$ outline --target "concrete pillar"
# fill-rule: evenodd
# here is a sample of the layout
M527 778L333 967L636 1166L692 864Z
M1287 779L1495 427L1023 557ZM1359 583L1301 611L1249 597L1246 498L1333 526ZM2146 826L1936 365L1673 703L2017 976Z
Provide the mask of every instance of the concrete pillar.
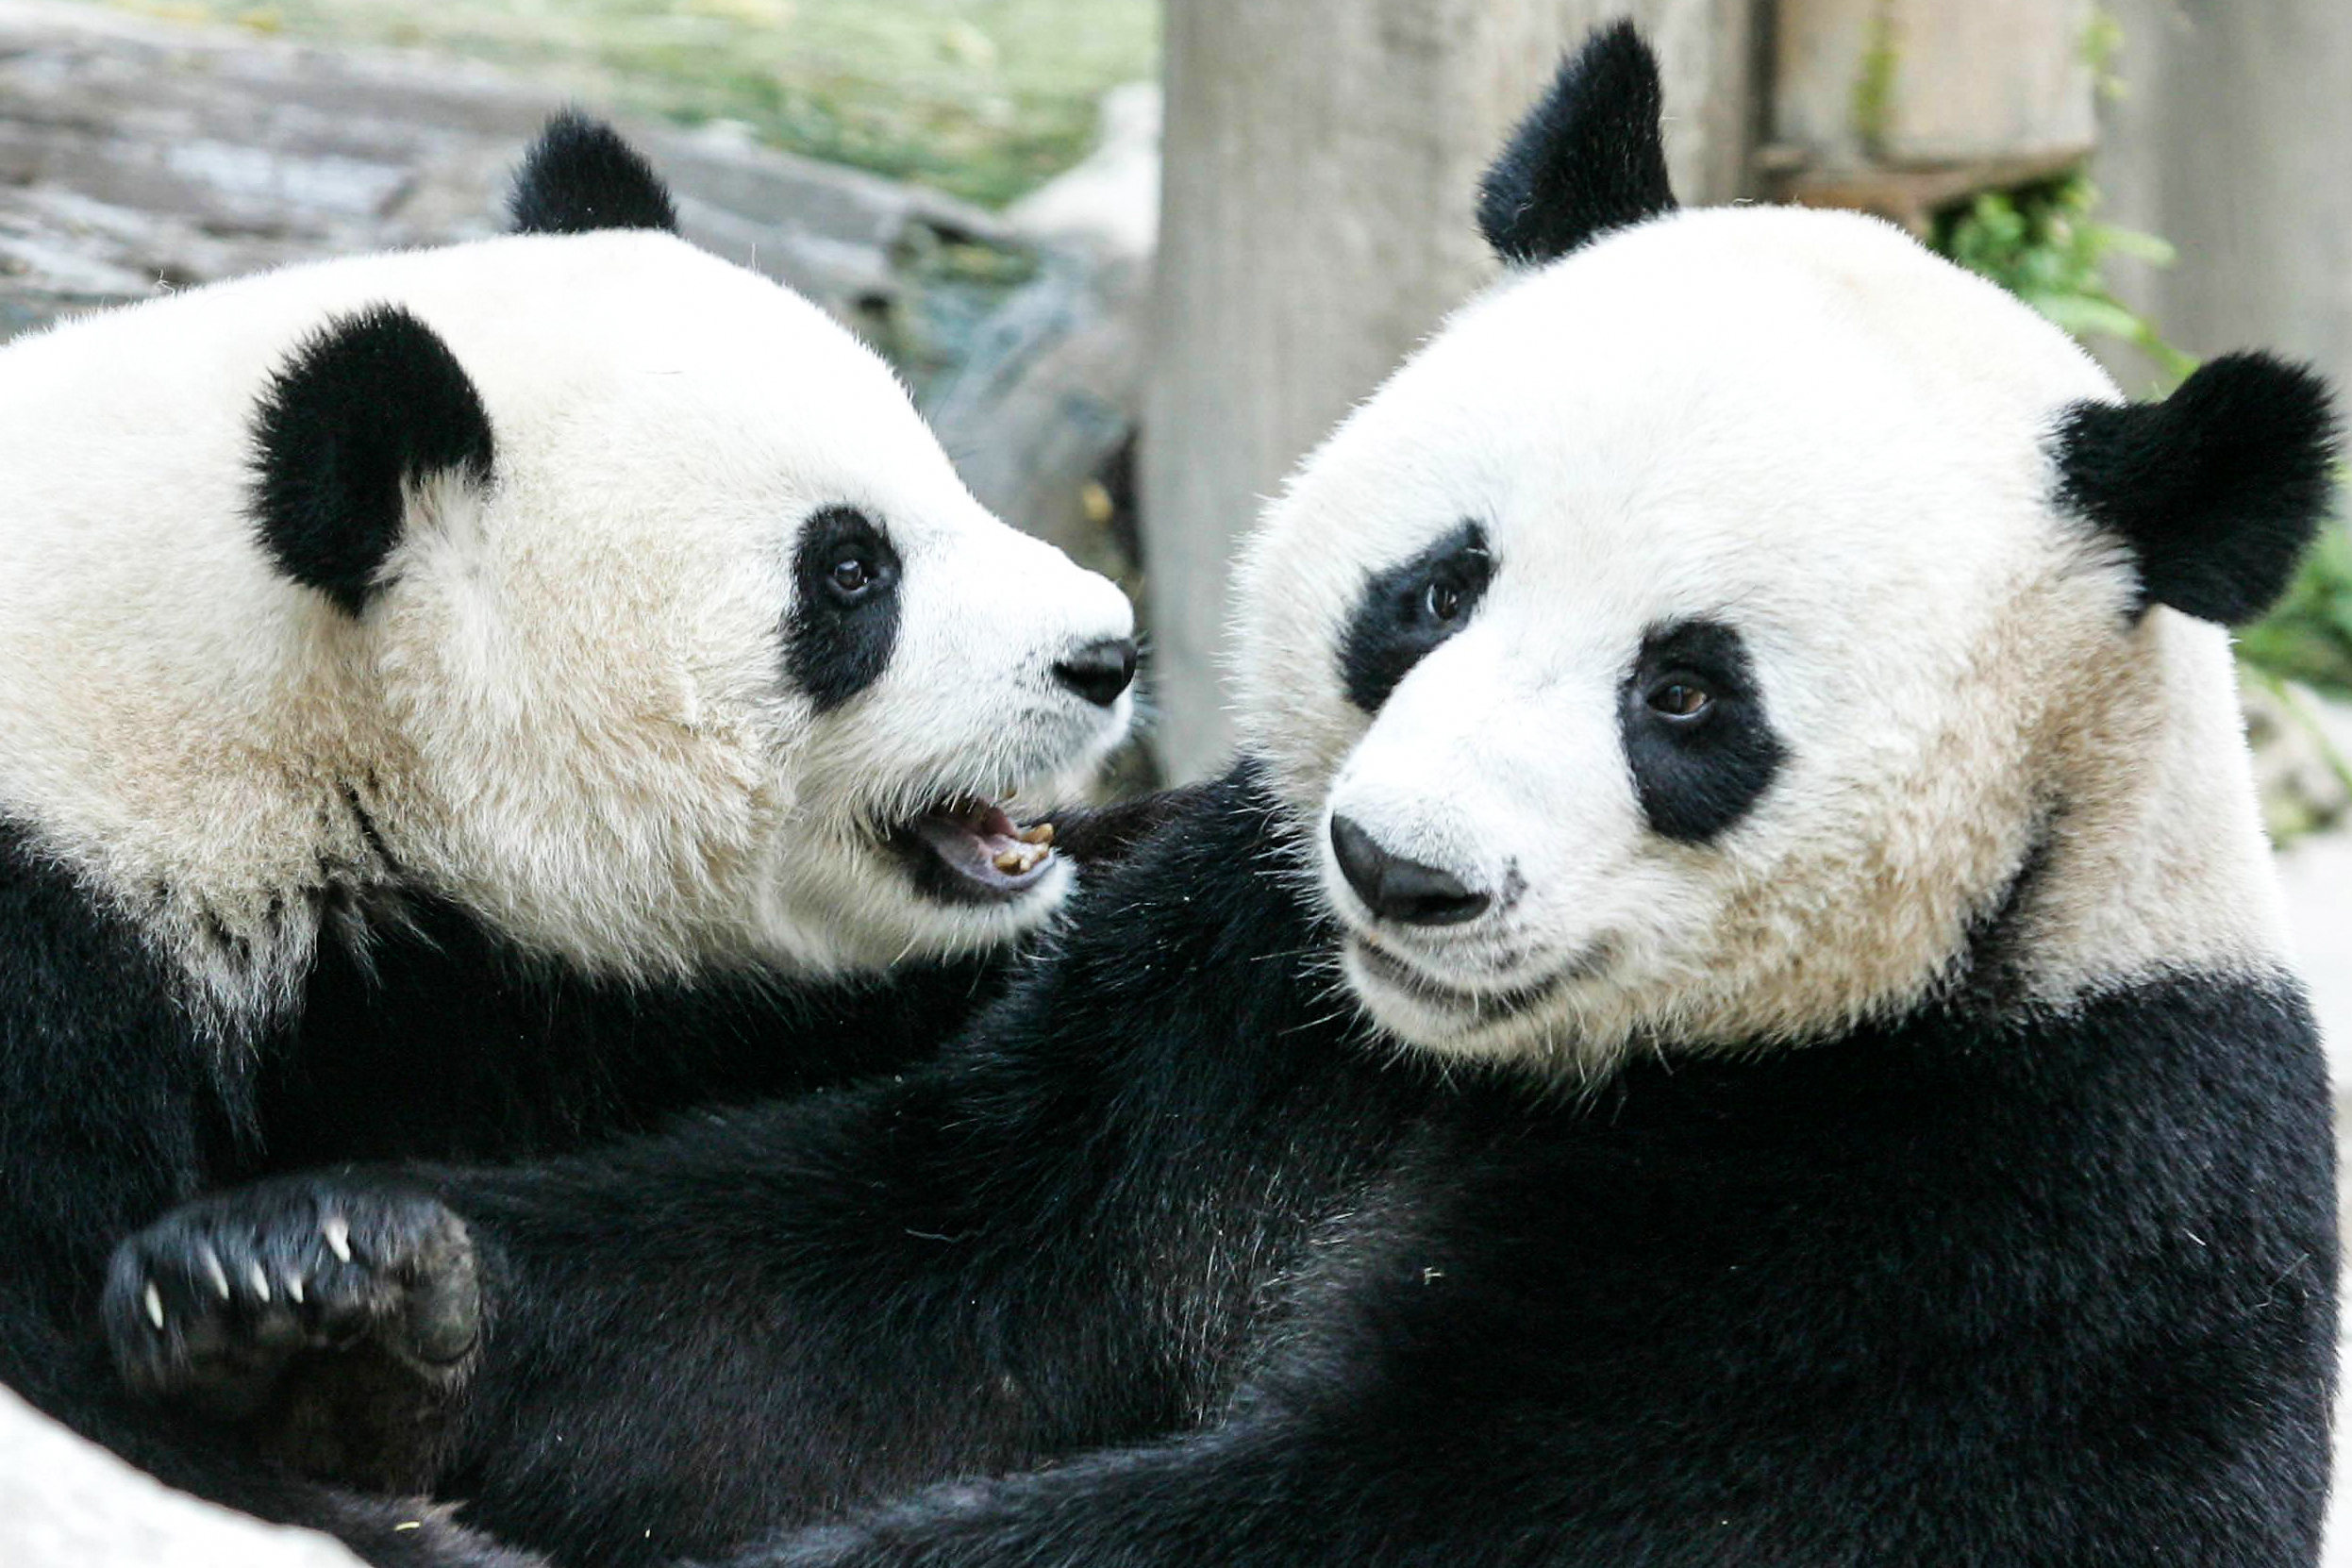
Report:
M1471 220L1477 177L1511 125L1591 25L1626 13L1625 0L1168 0L1165 158L1151 365L1142 438L1143 528L1161 758L1172 778L1199 776L1223 761L1231 742L1217 678L1232 543L1295 460L1492 271ZM1670 150L1687 200L1737 194L1748 141L1752 0L1648 0L1629 8L1649 29L1666 65Z

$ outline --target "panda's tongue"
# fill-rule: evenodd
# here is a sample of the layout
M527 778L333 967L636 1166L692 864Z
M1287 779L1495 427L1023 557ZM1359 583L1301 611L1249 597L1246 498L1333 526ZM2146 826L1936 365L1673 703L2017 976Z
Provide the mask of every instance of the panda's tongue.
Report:
M1017 826L998 805L981 799L947 802L913 821L913 831L948 869L978 888L995 892L1019 892L1042 878L1052 857L1050 823L1025 829Z

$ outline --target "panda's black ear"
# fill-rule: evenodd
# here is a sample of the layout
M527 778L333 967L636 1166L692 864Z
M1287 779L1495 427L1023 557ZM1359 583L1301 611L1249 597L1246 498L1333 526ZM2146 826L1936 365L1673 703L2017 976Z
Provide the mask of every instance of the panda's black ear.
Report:
M410 487L426 476L455 472L475 485L489 482L494 455L492 430L478 392L444 342L412 313L392 305L378 305L335 320L301 345L273 377L257 409L253 512L261 542L277 566L292 579L317 589L353 615L362 610L378 569L401 537Z
M605 229L656 229L675 232L678 224L671 193L644 158L607 125L567 108L551 119L525 156L509 202L515 232L575 234Z
M2161 401L2131 405L2080 403L2065 410L2054 436L2060 504L2127 544L2139 567L2143 599L2225 625L2242 625L2260 616L2285 590L2300 555L2328 513L2335 491L2332 468L2338 431L2327 385L2310 370L2250 352L2208 361Z
M1677 204L1670 185L1662 140L1662 92L1658 60L1629 19L1597 29L1562 66L1543 98L1531 109L1484 176L1476 213L1481 232L1497 256L1513 266L1535 266L1560 258L1603 233L1673 211Z

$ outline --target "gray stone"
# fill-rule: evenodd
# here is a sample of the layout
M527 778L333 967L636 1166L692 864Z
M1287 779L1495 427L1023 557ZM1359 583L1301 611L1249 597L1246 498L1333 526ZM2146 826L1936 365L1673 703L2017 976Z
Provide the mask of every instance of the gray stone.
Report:
M2352 813L2352 706L2325 697L2307 687L2249 675L2242 683L2242 695L2265 820L2275 839L2287 842L2343 824Z
M2097 177L2108 197L2105 218L2160 236L2178 248L2177 263L2167 269L2115 267L2115 289L2177 345L2201 357L2246 347L2268 347L2311 362L2342 385L2352 378L2352 180L2344 174L2352 133L2352 7L2340 0L2279 0L2229 4L2208 0L2105 0L2124 41L2114 65L2125 90L2105 101ZM2138 357L2115 350L2125 386L2138 393L2162 383Z
M2302 974L2320 1021L2340 1098L2352 1096L2352 835L2332 833L2312 836L2288 847L2278 858L2279 874L2286 897L2291 932Z
M36 325L63 309L132 298L302 259L383 247L436 243L496 232L509 173L526 142L565 96L474 63L392 51L329 50L233 29L189 26L42 0L0 0L0 330ZM994 215L938 193L759 147L739 133L685 130L622 118L623 126L673 184L687 238L800 290L883 346L921 348L904 366L919 382L960 361L975 325L1035 270L1026 246ZM989 264L924 273L910 264L943 250Z
M1104 100L1101 142L1088 158L1009 209L1007 224L1037 246L1042 259L1037 277L981 324L961 364L934 383L925 408L976 494L1000 515L1055 543L1081 562L1125 579L1132 592L1141 561L1131 516L1119 512L1120 476L1139 422L1144 363L1144 311L1158 213L1159 95L1156 85L1136 82L1115 90Z
M8 1568L356 1568L358 1560L336 1542L312 1532L270 1526L173 1491L63 1428L0 1386L0 1537Z

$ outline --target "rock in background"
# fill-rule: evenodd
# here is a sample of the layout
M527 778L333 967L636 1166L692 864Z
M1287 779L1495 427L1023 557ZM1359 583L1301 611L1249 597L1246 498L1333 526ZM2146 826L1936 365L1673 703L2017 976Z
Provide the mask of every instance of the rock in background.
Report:
M561 95L475 63L400 51L326 48L226 28L192 26L45 0L0 0L0 340L71 312L314 258L498 233L510 171ZM1157 202L1157 90L1142 86L1112 95L1103 151L1002 218L937 192L764 148L723 123L693 131L624 119L625 129L672 183L686 238L809 294L893 360L985 505L1095 567L1130 579L1137 560L1131 513L1121 504L1143 371L1140 323Z
M172 1490L58 1426L0 1386L0 1534L8 1568L356 1568L359 1560L333 1540L311 1532L269 1526Z
M2330 699L2299 684L2255 677L2242 683L2266 822L2281 849L2278 861L2300 965L2327 1040L2338 1093L2340 1122L2352 1127L2352 705Z

